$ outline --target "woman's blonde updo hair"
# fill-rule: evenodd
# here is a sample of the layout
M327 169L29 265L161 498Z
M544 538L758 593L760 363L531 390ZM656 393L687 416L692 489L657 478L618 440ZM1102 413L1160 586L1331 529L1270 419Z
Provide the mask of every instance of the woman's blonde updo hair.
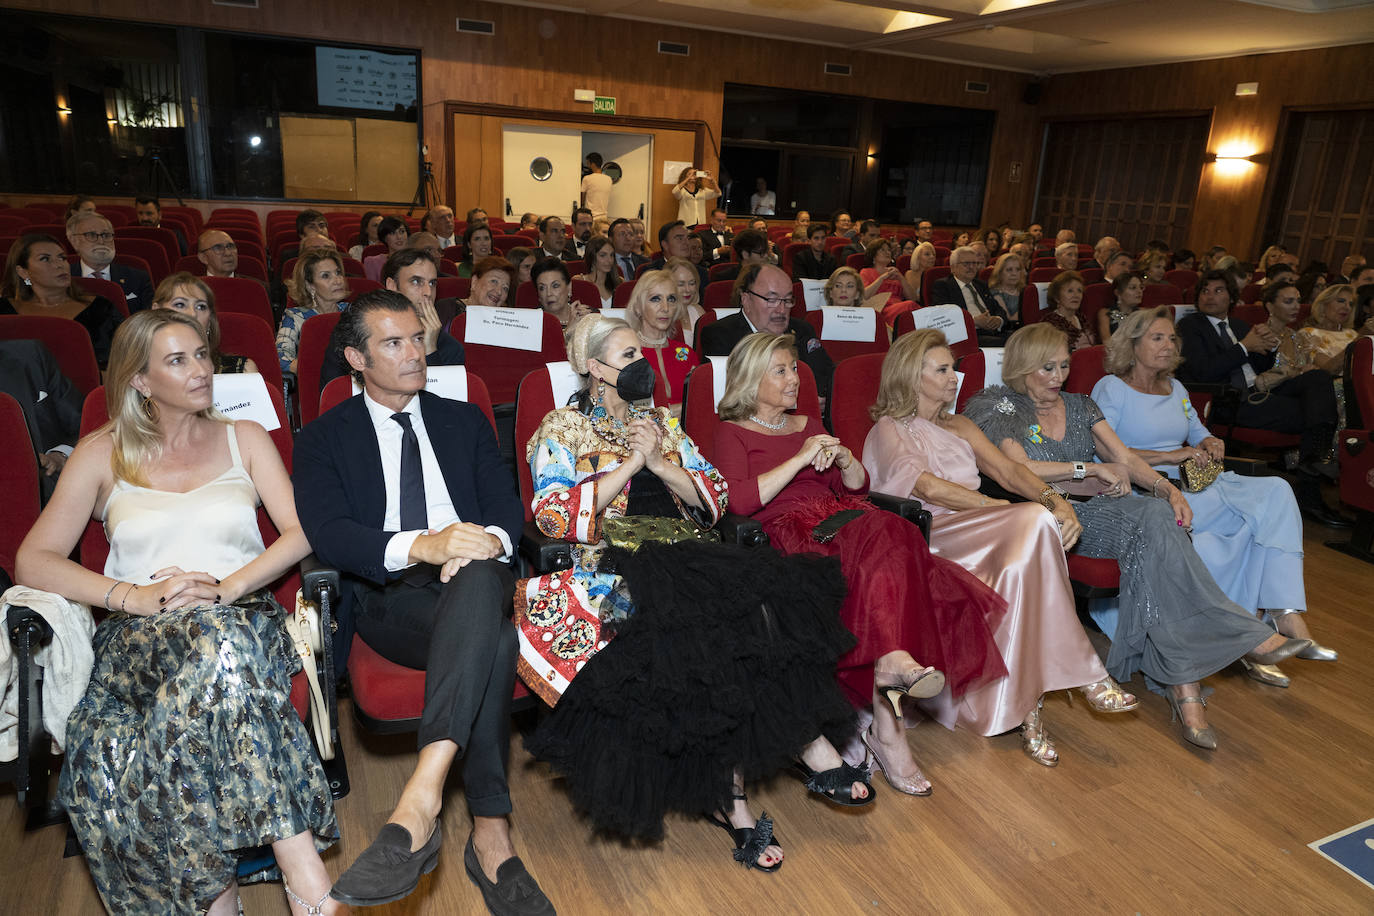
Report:
M1026 394L1025 378L1049 360L1058 349L1068 349L1068 337L1064 332L1045 322L1038 322L1022 327L1009 337L1004 348L1002 375L1004 383L1015 391Z
M865 287L858 270L847 266L841 266L834 271L827 280L823 289L823 297L826 305L833 305L832 292L834 285L841 276L851 276L857 287L856 304L861 306L864 300Z
M194 319L169 309L155 308L137 312L121 323L113 338L105 380L106 408L110 421L96 433L111 432L114 445L111 460L112 471L116 480L124 480L136 486L148 486L144 468L159 452L162 446L162 432L157 423L157 404L134 387L132 378L147 371L155 335L163 329L180 325L193 329L198 339L209 348L205 330ZM198 412L198 416L228 422L213 406Z
M657 290L666 289L676 298L678 292L676 278L669 269L644 272L637 280L626 307L626 321L637 334L643 330L643 321L642 310L650 295ZM672 319L671 325L680 326L685 313L685 307L679 298Z
M882 364L880 383L875 403L869 409L870 417L875 421L884 415L899 419L915 414L920 398L920 379L927 353L938 348L948 349L948 342L943 332L936 329L921 329L900 335L891 347ZM947 411L949 405L942 405L942 412Z
M567 352L570 364L574 370L584 380L584 389L589 380L588 359L600 359L604 356L607 340L616 331L622 329L634 331L626 321L616 318L610 318L594 313L585 316L573 324L569 332L567 343Z
M1349 284L1336 284L1327 287L1316 296L1312 304L1309 317L1304 326L1309 327L1320 327L1327 321L1326 310L1329 305L1337 296L1344 295L1354 302L1356 295L1354 286ZM1352 308L1342 329L1352 329L1354 325L1355 314L1356 310Z
M1144 337L1151 325L1159 319L1167 319L1173 328L1173 309L1167 305L1147 309L1139 308L1128 314L1121 322L1106 344L1104 368L1107 373L1123 378L1132 371L1136 363L1135 349L1139 340ZM1183 359L1177 353L1165 374L1171 376Z
M795 339L791 333L779 335L763 332L756 332L745 337L732 351L727 361L725 390L718 407L718 414L722 420L745 419L756 411L758 389L774 352L785 349L796 358Z

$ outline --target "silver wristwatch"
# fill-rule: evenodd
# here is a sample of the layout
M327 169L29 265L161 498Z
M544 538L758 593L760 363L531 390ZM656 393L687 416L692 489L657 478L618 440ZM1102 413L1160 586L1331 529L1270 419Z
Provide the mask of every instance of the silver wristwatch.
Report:
M1072 462L1074 470L1073 473L1073 480L1082 480L1086 478L1087 470L1085 463L1081 461Z

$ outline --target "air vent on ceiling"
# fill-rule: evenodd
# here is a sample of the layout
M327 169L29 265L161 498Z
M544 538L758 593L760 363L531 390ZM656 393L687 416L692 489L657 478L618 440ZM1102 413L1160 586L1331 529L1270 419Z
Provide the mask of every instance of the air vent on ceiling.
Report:
M990 88L988 83L979 81L974 81L970 80L965 82L965 91L970 93L987 94Z
M494 35L495 31L495 26L494 21L459 18L457 20L457 31L461 33L470 33L488 35Z
M824 73L827 75L850 76L852 72L852 67L848 64L829 62L824 63Z
M686 57L690 55L690 45L685 43L662 41L658 41L658 53L663 54Z

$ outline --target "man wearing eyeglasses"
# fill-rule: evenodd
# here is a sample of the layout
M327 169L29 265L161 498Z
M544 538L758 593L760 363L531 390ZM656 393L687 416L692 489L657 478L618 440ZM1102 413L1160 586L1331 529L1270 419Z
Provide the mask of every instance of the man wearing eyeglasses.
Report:
M66 224L67 238L77 253L81 277L108 280L118 283L123 290L130 313L149 308L153 298L153 289L149 275L145 271L113 262L116 255L115 240L111 223L96 212L76 213Z
M266 289L266 284L259 278L237 274L239 256L236 242L226 233L220 230L209 229L202 233L198 240L197 257L206 266L206 276L250 279Z
M757 331L766 331L776 334L790 333L794 335L799 358L808 365L815 377L819 393L822 398L828 397L834 366L811 325L789 315L795 301L793 283L779 267L764 263L752 263L742 267L733 287L731 305L741 311L704 326L699 334L700 350L705 356L728 356L736 345L748 335Z

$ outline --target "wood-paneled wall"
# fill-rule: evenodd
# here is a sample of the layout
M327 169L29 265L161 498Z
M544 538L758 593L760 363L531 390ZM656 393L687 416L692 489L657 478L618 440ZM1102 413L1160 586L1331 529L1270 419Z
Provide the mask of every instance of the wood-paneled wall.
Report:
M1369 74L1369 61L1374 45L1367 44L1317 50L1259 55L1195 62L1054 76L1049 82L1040 109L1045 118L1078 118L1212 109L1213 117L1207 152L1260 157L1260 161L1229 170L1211 163L1202 167L1187 246L1197 251L1219 243L1243 258L1256 259L1268 241L1261 236L1285 109L1309 107L1367 108L1374 100L1374 83ZM1258 95L1236 97L1236 83L1259 81Z
M1037 109L1020 101L1028 76L1005 71L737 35L536 8L485 3L380 5L370 0L338 0L328 5L268 1L258 9L239 9L207 3L158 6L153 12L142 0L4 0L7 6L35 10L280 35L420 48L422 55L423 132L438 173L444 156L443 103L447 100L583 113L591 120L590 103L573 102L573 89L585 88L618 98L618 114L705 122L710 127L704 166L716 171L724 85L728 81L995 110L997 115L982 222L1027 221L1032 203ZM494 20L497 34L487 37L456 33L455 18L459 12L466 18ZM658 56L655 43L662 38L691 44L690 58ZM848 63L854 69L851 77L826 76L824 61ZM991 91L985 95L964 92L965 80L987 81ZM1011 162L1024 162L1019 183L1008 181ZM857 211L867 210L866 201L854 201ZM455 200L461 210L476 202ZM480 201L494 212L497 201Z

